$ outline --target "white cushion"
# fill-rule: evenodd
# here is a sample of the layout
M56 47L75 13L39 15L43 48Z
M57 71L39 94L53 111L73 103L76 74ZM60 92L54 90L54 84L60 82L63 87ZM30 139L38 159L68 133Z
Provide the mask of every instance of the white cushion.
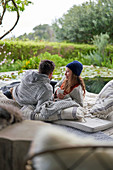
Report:
M76 120L75 121L67 120L62 120L54 121L55 124L66 125L70 127L72 127L88 132L95 132L107 129L111 127L113 127L113 121L107 120L96 118L88 118L90 117L84 119L86 120L85 122L81 122Z

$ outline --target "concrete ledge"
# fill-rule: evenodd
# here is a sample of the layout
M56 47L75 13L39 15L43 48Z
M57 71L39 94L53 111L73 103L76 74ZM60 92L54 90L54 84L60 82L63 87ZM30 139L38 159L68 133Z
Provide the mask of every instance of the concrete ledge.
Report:
M46 126L53 126L48 123L45 123L40 121L24 120L23 122L14 124L9 126L5 128L0 131L0 170L24 170L24 162L29 149L31 143L34 138L36 133L41 126L45 126L45 130L46 128Z

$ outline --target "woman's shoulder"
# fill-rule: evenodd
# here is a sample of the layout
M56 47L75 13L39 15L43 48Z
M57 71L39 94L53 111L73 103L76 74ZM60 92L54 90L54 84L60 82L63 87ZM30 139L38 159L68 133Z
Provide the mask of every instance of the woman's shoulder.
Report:
M80 84L76 84L72 89L71 91L77 91L82 90L82 86Z

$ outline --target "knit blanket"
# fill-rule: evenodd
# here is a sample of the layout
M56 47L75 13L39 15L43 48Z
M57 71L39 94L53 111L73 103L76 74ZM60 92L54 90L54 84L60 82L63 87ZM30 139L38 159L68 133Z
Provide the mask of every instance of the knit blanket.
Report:
M56 119L56 114L58 119L62 119L62 115L63 117L64 118L63 114L64 115L62 111L66 109L71 107L76 108L76 109L72 109L74 110L70 111L70 119L76 119L76 110L79 107L81 106L70 98L62 100L61 100L60 100L56 102L52 101L45 102L39 109L39 119L44 118L42 119L48 120L52 120ZM65 119L69 119L69 114L67 118L67 115L65 115Z
M36 114L34 111L34 107L32 106L31 105L22 107L21 110L23 114L24 119L28 119L39 120L47 121L62 120L62 119L65 120L75 120L77 119L82 120L84 117L85 112L86 114L86 109L82 107L77 103L70 98L67 99L61 100L60 100L56 102L52 101L49 101L44 103L38 108L38 112Z
M48 101L44 103L40 108L39 106L39 111L43 116L44 114L44 117L48 118L48 117L53 115L57 113L57 112L61 112L62 109L64 109L74 106L78 107L80 105L69 98L68 99L60 100L56 102L52 101Z

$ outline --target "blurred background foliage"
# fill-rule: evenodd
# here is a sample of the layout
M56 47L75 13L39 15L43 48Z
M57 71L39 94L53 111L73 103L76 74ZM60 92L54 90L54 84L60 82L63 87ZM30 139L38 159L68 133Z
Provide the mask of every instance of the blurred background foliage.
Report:
M92 44L92 40L93 36L94 36L107 33L109 35L110 39L109 38L109 43L113 43L113 16L113 1L111 0L91 0L88 2L86 2L80 5L75 5L66 12L68 13L65 14L60 18L54 20L51 26L47 24L42 25L38 25L33 28L33 32L26 34L26 33L17 37L20 40L32 40L39 41L37 40L52 41L57 41L62 42L62 41L78 43L85 43ZM32 2L26 0L25 2L20 0L16 0L15 2L18 2L18 7L21 9L19 6L23 6L25 10L25 5L30 5L28 4Z

